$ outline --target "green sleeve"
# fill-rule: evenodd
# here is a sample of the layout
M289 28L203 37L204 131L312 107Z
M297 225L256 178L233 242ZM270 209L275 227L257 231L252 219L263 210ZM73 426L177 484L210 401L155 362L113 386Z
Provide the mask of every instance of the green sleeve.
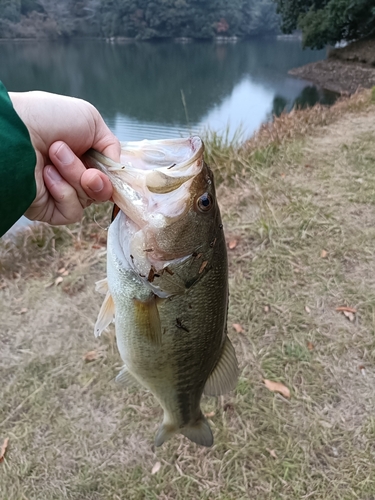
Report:
M29 136L28 130L15 111L5 88L0 81L0 237L21 217L34 200L36 195L35 171L36 159L36 155Z

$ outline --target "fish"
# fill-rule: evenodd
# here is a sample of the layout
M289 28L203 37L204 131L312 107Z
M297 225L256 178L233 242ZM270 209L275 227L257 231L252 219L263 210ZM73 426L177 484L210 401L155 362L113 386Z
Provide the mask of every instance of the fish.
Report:
M117 163L91 149L85 156L86 164L107 174L113 186L113 199L118 212L108 229L107 250L107 278L98 282L96 288L105 295L95 326L95 335L99 336L114 320L117 344L124 366L115 380L130 387L143 387L152 393L164 411L163 419L155 438L155 446L160 446L175 434L181 434L200 446L212 446L214 440L210 426L200 407L202 395L218 396L235 389L239 371L236 354L227 334L228 286L228 267L225 236L215 189L213 173L204 160L204 145L200 137L159 140L147 140L121 143L121 161Z

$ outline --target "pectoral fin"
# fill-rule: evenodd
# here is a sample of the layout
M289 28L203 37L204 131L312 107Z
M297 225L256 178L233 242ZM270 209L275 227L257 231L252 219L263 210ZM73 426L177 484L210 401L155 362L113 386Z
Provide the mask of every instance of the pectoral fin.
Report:
M107 290L106 295L100 310L94 329L94 333L96 337L100 336L103 330L105 330L112 321L113 321L115 313L115 306L111 294Z
M147 337L150 342L161 345L162 341L162 335L160 319L157 304L158 301L164 299L160 299L154 294L148 301L141 301L137 299L133 299L135 307L135 318L139 331L143 333Z
M228 337L226 337L220 359L211 373L206 383L204 390L204 394L211 396L215 396L225 394L235 388L239 373L238 363L236 357L234 349Z

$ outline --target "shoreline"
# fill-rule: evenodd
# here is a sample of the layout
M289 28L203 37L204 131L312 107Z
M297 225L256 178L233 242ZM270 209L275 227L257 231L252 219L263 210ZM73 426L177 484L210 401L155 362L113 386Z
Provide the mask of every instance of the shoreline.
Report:
M63 38L59 37L53 38L50 37L0 38L0 43L4 43L15 42L19 43L26 42L38 42L45 43L46 41L51 42L64 42L68 43L72 41L85 41L89 40L94 41L102 41L113 44L136 43L142 43L146 42L156 43L164 41L169 41L172 43L193 43L197 42L232 43L237 43L243 41L257 39L279 39L279 35L275 34L273 35L253 36L243 37L232 35L234 36L217 36L208 38L182 37L162 37L148 38L124 37L120 36L114 37L73 37ZM297 39L295 38L287 38L290 39Z
M353 63L347 63L328 58L327 60L320 61L312 63L290 70L287 74L309 81L318 86L324 89L342 94L346 94L350 95L362 88L372 88L375 84L375 69L364 65Z
M288 72L290 75L307 80L325 89L346 95L350 95L362 88L371 88L375 86L375 39L367 39L354 42L344 47L330 50L327 59L308 64L300 67L294 68Z

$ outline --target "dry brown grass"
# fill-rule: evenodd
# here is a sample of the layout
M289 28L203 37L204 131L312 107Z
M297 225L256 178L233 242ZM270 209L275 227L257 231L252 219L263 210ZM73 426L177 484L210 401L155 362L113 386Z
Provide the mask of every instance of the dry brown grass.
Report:
M2 246L2 262L8 265L1 285L0 376L0 441L9 436L9 447L0 468L0 495L8 500L31 499L117 500L244 499L373 499L375 490L375 280L374 276L375 218L375 109L368 92L337 104L330 112L319 108L283 117L262 131L241 150L213 142L208 148L208 157L216 162L217 175L222 181L219 191L228 238L239 240L236 248L230 251L230 290L229 330L243 370L235 392L222 398L204 398L203 410L209 412L216 443L212 449L202 449L177 436L156 451L151 446L162 413L150 394L117 387L112 383L120 363L112 332L97 341L91 333L101 298L94 293L94 282L105 275L104 230L92 223L70 228L67 233L37 247L29 239L23 250ZM293 392L290 401L266 390L262 378L283 382ZM357 309L353 322L334 309L344 304ZM59 285L53 285L63 266L70 272ZM86 352L96 350L97 359L87 364L83 358ZM237 334L231 324L240 322L246 333ZM162 465L156 475L150 472L157 461ZM12 255L17 274L11 272Z

